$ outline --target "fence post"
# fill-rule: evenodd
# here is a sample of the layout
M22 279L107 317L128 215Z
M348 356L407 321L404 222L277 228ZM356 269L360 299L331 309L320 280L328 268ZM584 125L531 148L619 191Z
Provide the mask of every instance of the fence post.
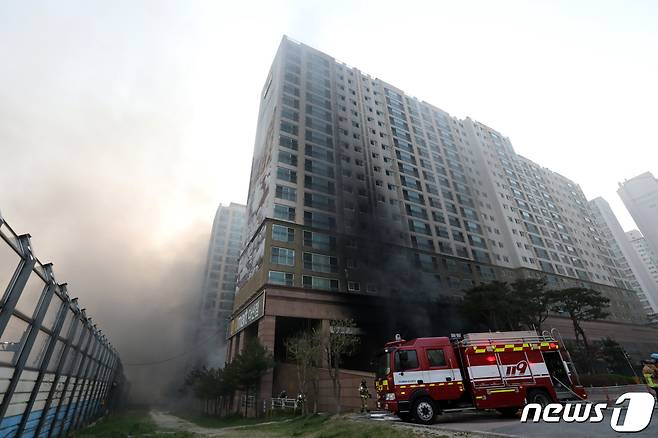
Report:
M90 373L90 367L93 366L93 358L96 353L99 344L96 335L96 330L95 325L90 327L91 333L91 348L85 358L86 363L83 371L81 375L83 382L79 386L76 405L71 416L71 427L75 428L80 414L85 406L81 406L82 402L83 392L85 391L85 387L90 385L88 377ZM78 384L79 378L75 383Z
M68 356L71 352L71 348L79 327L83 326L78 318L79 312L77 309L77 297L69 301L67 297L66 312L73 311L73 319L69 328L66 341L65 346L56 370L53 385L50 390L44 406L44 414L41 418L35 432L35 436L39 436L47 418L46 418L56 392L57 386L64 370L64 367L67 362ZM52 428L56 422L58 413L60 409L61 402L57 408L53 418ZM65 382L60 395L60 400L64 397L66 388ZM76 310L71 309L71 305L75 306ZM73 348L73 354L76 353L75 348Z
M14 369L14 371L0 408L0 418L4 418L24 368L26 362L34 344L42 322L55 290L55 285L51 267L53 265L47 264L44 269L49 281L42 290L41 297L37 305L38 310L34 319L28 330L28 334Z
M6 290L5 294L6 298L1 307L0 312L0 334L4 333L4 331L19 300L22 292L30 276L35 265L36 261L31 251L30 237L29 233L19 236L20 247L24 253L20 255L22 259L18 266L16 271Z
M88 400L87 404L79 414L76 424L77 425L85 424L86 419L89 417L92 407L91 405L93 400L92 398L98 382L103 367L102 362L104 351L104 340L100 330L95 335L99 344L95 355L99 355L97 359L92 356L92 367L90 371L94 373L94 377L93 381L89 383L84 395L84 398Z
M51 333L51 338L39 368L39 373L28 402L23 416L17 432L17 436L21 436L26 426L41 385L48 367L48 365L58 340L59 334L64 322L66 316L67 304L65 300L63 300L57 312L57 317L55 325ZM55 287L58 288L65 293L66 287L66 283ZM46 415L43 410L41 416Z
M70 391L69 402L67 403L65 411L61 421L62 422L58 437L59 436L64 436L66 432L65 430L66 422L74 400L74 394L76 386L79 382L80 378L80 373L85 362L86 353L91 343L92 334L88 326L88 321L83 309L78 316L82 317L79 321L83 332L83 337L80 341L79 349L75 352L80 355L80 362L77 367L77 371L74 375L73 371L67 378L62 395L62 401L59 405L56 414L56 418L58 416L66 395L71 378L75 376L76 381ZM49 437L52 436L53 430L52 427L49 433Z

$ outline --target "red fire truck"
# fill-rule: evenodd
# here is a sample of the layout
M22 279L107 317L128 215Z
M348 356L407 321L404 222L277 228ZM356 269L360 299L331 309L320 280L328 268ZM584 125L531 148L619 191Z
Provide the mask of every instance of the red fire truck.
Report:
M576 375L570 362L564 359L568 356L552 336L539 334L533 331L511 331L491 333L473 333L462 336L419 338L407 341L396 335L396 340L387 343L377 362L376 384L378 408L393 412L405 421L412 419L425 424L432 424L439 413L470 409L495 409L505 415L512 415L527 403L538 403L542 405L563 400L587 398L584 388L578 384Z

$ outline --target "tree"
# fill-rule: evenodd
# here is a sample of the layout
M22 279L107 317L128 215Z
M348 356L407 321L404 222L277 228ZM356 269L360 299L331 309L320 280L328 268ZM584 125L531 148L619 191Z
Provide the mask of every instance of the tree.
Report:
M582 339L586 354L591 354L589 343L581 324L582 321L587 321L605 318L609 314L606 310L609 304L609 299L601 295L601 293L595 290L581 287L575 287L554 291L555 300L551 310L561 313L566 313L572 322L577 344L582 337Z
M635 371L629 363L626 353L620 344L611 338L608 337L601 340L601 344L597 355L606 362L609 372L615 374L628 375L630 373L635 374Z
M332 381L333 392L336 404L337 413L341 413L341 403L340 399L341 395L340 370L341 363L343 358L352 355L357 351L360 344L360 338L355 334L356 324L354 320L350 319L344 320L332 320L330 324L330 332L325 347L326 358L329 366L329 375Z
M312 384L314 392L314 412L317 412L318 384L318 369L320 365L322 348L320 332L315 329L311 329L302 332L293 337L289 338L285 341L285 345L288 356L295 361L297 372L299 390L305 397L308 393L307 389L309 381ZM307 406L305 402L302 407L304 415L307 413Z
M555 296L550 290L546 289L546 283L544 279L535 279L525 278L514 281L511 285L512 299L514 311L518 312L521 325L526 326L527 328L536 330L541 333L542 325L548 317L552 305L554 304Z
M236 388L244 391L247 401L250 393L255 392L257 387L260 382L262 377L273 365L273 359L271 353L259 342L258 338L252 338L247 341L243 349L227 367L227 371L232 382L234 382ZM247 406L245 402L245 417L247 412Z
M219 412L221 398L224 393L223 373L223 369L208 368L204 367L196 368L189 372L185 378L184 385L191 388L192 392L195 397L203 402L203 414L213 414L217 415Z
M508 284L503 282L494 281L489 283L484 283L471 288L464 291L464 298L460 309L463 315L475 325L484 325L487 329L495 331L502 330L518 330L520 327L520 313L518 309L518 303L516 298L512 293Z

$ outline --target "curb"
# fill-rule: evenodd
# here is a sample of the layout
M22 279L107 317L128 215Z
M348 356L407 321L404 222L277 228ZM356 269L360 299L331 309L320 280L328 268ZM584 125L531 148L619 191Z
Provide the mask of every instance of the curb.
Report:
M476 430L467 430L444 427L439 423L434 425L426 425L414 423L409 423L398 420L384 422L394 427L410 429L424 429L430 431L439 433L444 432L466 437L473 436L484 438L525 438L524 436L495 432ZM355 416L350 419L357 421L373 421L372 418L366 418Z
M525 438L524 436L508 434L476 430L465 430L442 427L438 425L431 426L419 424L411 424L399 422L396 422L392 425L410 429L417 428L421 428L433 431L441 432L442 431L448 432L454 434L458 434L462 436L476 436L484 438Z

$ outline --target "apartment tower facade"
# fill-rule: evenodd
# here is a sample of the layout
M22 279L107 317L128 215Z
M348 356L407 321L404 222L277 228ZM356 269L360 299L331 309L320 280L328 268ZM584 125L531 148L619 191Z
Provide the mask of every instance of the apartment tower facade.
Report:
M632 230L625 233L636 253L648 271L651 278L654 282L658 283L658 257L651 247L648 241L642 233L637 230Z
M329 319L355 317L369 345L377 346L381 338L391 338L397 329L409 336L458 330L460 324L450 306L460 300L464 289L492 280L509 281L522 277L545 278L551 287L585 286L597 288L611 300L611 319L626 323L645 322L636 294L625 287L623 274L615 265L583 193L576 183L515 153L508 137L472 119L458 120L439 108L405 94L402 90L341 63L326 54L284 37L263 88L250 181L245 245L239 261L238 290L229 331L229 359L239 351L246 338L256 335L280 360L285 360L284 338L313 325L329 335ZM261 391L278 391L284 381L271 373L265 380ZM354 359L354 368L365 362Z
M218 340L218 344L213 342L203 359L212 366L222 366L225 360L225 340L228 323L233 307L236 288L236 281L239 255L241 248L246 220L245 216L246 206L230 202L229 206L219 205L213 222L204 274L199 321L199 336L202 338L211 337Z
M619 184L618 193L654 254L658 254L658 181L650 172L646 172Z
M653 322L658 322L658 284L656 275L651 273L650 267L643 259L638 251L638 245L634 245L629 237L622 228L606 200L599 197L589 202L599 229L609 245L611 250L611 257L615 265L622 274L625 283L623 287L636 291L648 319Z

